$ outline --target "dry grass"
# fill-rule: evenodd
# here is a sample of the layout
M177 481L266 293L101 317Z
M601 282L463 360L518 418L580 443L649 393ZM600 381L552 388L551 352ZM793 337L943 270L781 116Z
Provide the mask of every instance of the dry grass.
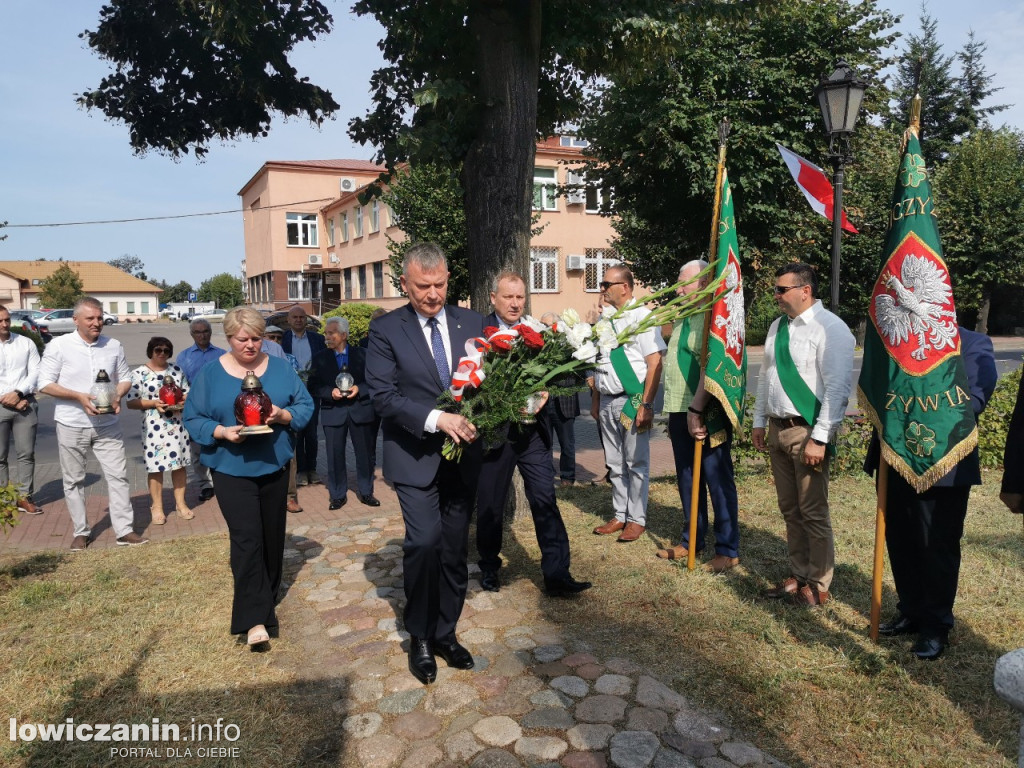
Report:
M991 682L997 657L1024 644L1024 541L1019 520L998 503L998 479L990 474L984 487L974 489L966 528L956 624L946 656L934 663L920 662L909 653L911 637L886 640L876 646L867 637L874 528L874 488L867 477L834 481L831 491L837 558L833 603L822 609L804 609L759 598L760 591L786 574L785 532L770 481L752 476L740 484L741 566L728 574L715 575L654 558L656 547L677 543L682 522L674 480L651 484L649 536L630 546L590 534L591 526L610 517L610 493L604 488L576 487L560 494L560 504L573 542L573 574L598 584L585 600L560 602L557 618L604 653L632 656L700 704L720 712L758 744L795 766L915 766L1016 765L1019 717L995 695ZM531 525L528 520L515 526L519 558L537 558ZM883 618L894 612L896 600L888 568L884 582Z

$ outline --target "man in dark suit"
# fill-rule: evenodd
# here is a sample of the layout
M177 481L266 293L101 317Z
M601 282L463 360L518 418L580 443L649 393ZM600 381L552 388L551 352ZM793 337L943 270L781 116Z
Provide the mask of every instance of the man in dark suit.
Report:
M919 633L911 652L923 660L934 660L943 654L954 619L952 610L956 595L961 557L960 547L971 487L981 483L978 447L924 493L918 493L895 471L888 472L888 489L886 501L886 542L899 603L897 616L879 626L879 635L888 636ZM961 349L970 388L971 403L976 417L983 411L994 390L998 378L992 342L988 337L960 327ZM879 442L874 434L865 463L865 471L872 474L879 466Z
M365 375L371 400L383 426L383 471L399 498L406 530L403 557L405 597L404 626L410 634L409 669L425 685L436 679L435 653L456 669L473 668L472 655L456 640L455 629L464 604L468 580L468 530L481 462L476 427L463 416L437 410L437 397L450 386L451 374L468 339L482 334L483 318L472 310L445 305L449 273L444 252L433 243L418 243L405 253L400 284L410 303L371 322ZM442 459L441 450L446 437L465 445L460 462Z
M289 310L288 317L289 330L285 332L281 344L284 351L294 356L299 364L299 376L308 384L313 356L327 348L323 335L307 329L308 318L304 309L297 305ZM318 436L319 400L311 390L315 406L313 415L306 427L297 434L295 458L297 473L297 485L316 484L320 482L316 472L318 449Z
M313 356L309 388L315 399L319 401L327 452L329 503L330 510L338 509L346 503L348 487L346 459L346 438L350 434L356 461L357 491L360 502L369 506L379 507L380 503L373 495L373 466L372 457L376 449L375 416L365 384L365 349L348 345L349 321L342 317L332 317L327 320L324 327L327 348ZM353 377L353 386L343 391L337 386L336 379L343 370Z
M1024 467L1024 385L1019 385L1015 406L1008 429L1004 453L1004 472L1001 485L1000 499L1015 514L1024 513Z
M549 409L542 406L533 423L508 425L508 439L499 446L484 452L477 495L477 547L480 557L482 589L495 592L500 590L499 575L504 513L514 470L518 466L523 479L541 551L541 565L546 590L549 594L565 596L578 593L590 587L591 582L577 582L570 574L570 554L568 536L555 499L550 419ZM506 329L517 325L521 320L526 300L525 280L515 272L503 272L496 276L490 296L495 311L485 318L485 325Z

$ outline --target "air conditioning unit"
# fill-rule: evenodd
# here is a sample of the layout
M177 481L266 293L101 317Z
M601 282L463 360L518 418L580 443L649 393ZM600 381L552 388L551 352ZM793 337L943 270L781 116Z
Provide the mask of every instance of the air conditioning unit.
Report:
M354 192L357 188L358 184L356 179L352 177L341 177L339 181L339 188L341 193L345 193Z
M340 261L339 255L331 253L329 257L329 262L332 264L338 264Z
M571 188L567 191L566 196L567 204L572 205L584 204L586 201L586 191L582 186L584 183L583 175L569 171L567 175L567 185Z
M308 264L312 266L317 266L322 265L322 256L318 254L308 254Z
M581 254L569 254L566 258L566 271L582 270L585 269L585 256Z

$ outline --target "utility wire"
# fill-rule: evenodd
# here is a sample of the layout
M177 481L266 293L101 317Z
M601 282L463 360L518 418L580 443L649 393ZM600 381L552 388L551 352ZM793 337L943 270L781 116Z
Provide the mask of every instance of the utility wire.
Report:
M110 220L101 220L55 223L19 224L7 224L5 228L11 229L16 228L46 228L76 226L106 224L131 223L150 221L170 220L197 217L245 213L244 208L231 210L188 214L159 216ZM255 209L258 211L292 207L328 201L336 198L321 198L317 199L268 206Z

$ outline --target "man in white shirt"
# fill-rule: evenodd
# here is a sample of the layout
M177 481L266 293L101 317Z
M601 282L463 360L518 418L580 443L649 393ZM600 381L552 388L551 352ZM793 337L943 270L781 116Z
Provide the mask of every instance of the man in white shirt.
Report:
M73 552L83 551L89 544L91 532L86 513L85 490L87 451L91 449L101 468L108 487L110 520L118 545L135 546L149 541L133 531L134 517L127 476L126 457L119 420L120 402L131 386L130 373L122 345L116 340L101 335L103 328L103 312L101 303L91 296L76 301L73 317L77 332L55 338L47 347L39 368L39 391L58 399L54 415L65 498L74 526ZM111 403L113 413L100 413L90 392L100 370L105 371L116 391Z
M7 485L9 481L8 456L10 439L13 434L18 467L18 508L28 514L35 515L43 511L32 502L35 463L34 454L38 421L38 408L34 395L37 384L39 354L35 343L23 335L11 333L11 317L6 307L0 305L0 407L0 485Z
M598 421L613 491L613 507L616 517L593 530L596 535L619 533L618 542L633 542L645 532L649 481L650 429L653 424L654 402L662 373L662 354L667 347L657 328L651 328L608 353L602 350L598 361L590 415ZM606 269L600 287L606 308L603 313L607 320L633 300L634 279L630 270L622 264ZM651 312L646 307L640 306L624 312L610 321L617 333L637 323Z
M817 277L810 265L800 262L786 265L776 272L775 297L784 315L773 322L766 340L755 405L752 439L755 449L768 450L781 514L786 522L790 573L778 586L765 592L766 597L777 599L789 597L801 604L815 606L827 603L834 569L834 544L828 501L829 456L827 446L841 424L851 392L855 339L843 321L823 307L817 295Z

